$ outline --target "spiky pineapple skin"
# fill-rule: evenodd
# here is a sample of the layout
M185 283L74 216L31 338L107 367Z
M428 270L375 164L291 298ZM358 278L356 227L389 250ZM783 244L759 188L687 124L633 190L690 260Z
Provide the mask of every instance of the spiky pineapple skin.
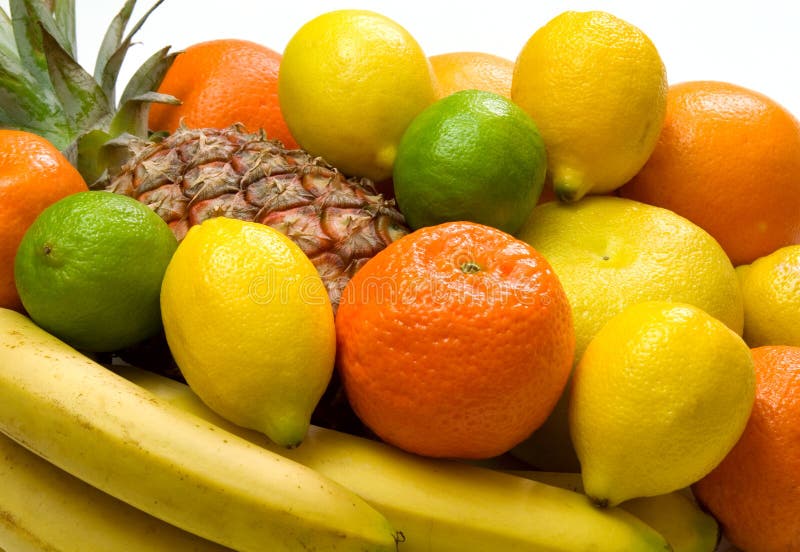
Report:
M391 200L385 199L368 179L347 178L323 160L299 149L286 150L279 141L269 140L261 133L247 133L237 125L223 129L196 129L182 128L160 141L135 140L130 143L131 157L119 172L104 184L107 190L133 197L149 206L169 224L178 239L182 239L190 227L210 218L222 216L263 223L284 233L298 245L316 266L335 309L345 284L365 262L389 244L409 232L402 215Z

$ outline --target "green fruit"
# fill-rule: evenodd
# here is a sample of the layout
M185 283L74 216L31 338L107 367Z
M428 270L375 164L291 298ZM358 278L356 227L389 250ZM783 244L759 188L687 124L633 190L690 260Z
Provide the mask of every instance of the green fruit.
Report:
M518 230L539 199L543 187L546 169L546 154L544 144L535 123L526 113L507 98L490 92L475 90L466 90L455 93L436 102L416 117L407 128L399 145L393 173L394 189L397 201L410 226L415 229L444 222L464 220L488 225L513 234Z
M38 325L78 349L96 352L111 351L130 346L156 334L161 328L159 297L162 279L177 244L171 229L155 212L136 200L112 193L87 191L74 194L54 203L40 214L23 237L15 259L15 281L25 309Z

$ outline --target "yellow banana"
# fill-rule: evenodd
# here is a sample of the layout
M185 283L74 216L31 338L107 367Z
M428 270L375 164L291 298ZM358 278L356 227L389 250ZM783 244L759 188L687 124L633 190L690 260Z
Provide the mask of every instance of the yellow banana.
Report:
M671 545L674 552L712 552L716 550L721 536L719 525L713 517L701 509L687 491L676 491L668 494L651 497L643 497L623 502L619 507L631 513L661 533ZM565 473L530 471L510 471L509 473L578 492L584 492L580 473Z
M422 458L377 442L334 431L312 426L306 439L298 448L281 452L288 457L310 467L356 492L385 515L405 537L398 547L401 552L538 552L581 551L608 552L664 551L670 549L661 535L629 513L619 509L599 510L584 495L514 476L457 462ZM141 369L120 366L114 368L122 375L182 409L271 450L280 450L261 434L235 426L216 415L185 385Z
M43 550L54 552L175 552L223 552L229 549L172 526L102 492L63 471L19 445L0 433L0 479L2 486L0 497L0 547L17 552L39 552Z
M396 551L395 535L386 518L353 493L312 470L255 445L179 409L85 357L12 310L0 309L0 431L48 461L103 491L177 527L241 552L352 551Z

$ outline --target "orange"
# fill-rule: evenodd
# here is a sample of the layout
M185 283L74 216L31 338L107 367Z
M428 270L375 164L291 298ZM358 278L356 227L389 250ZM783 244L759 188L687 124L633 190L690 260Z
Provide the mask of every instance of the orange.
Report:
M784 246L800 243L800 123L791 113L763 94L730 83L709 81L693 81L673 85L668 90L666 118L655 149L640 172L620 190L622 196L670 209L705 229L721 244L734 265L747 264Z
M345 288L336 318L338 366L350 404L363 422L383 440L407 451L432 457L487 458L501 454L527 437L546 419L564 389L573 362L574 336L570 307L563 288L545 258L528 245L499 230L473 222L457 221L422 228L396 241L367 262Z
M511 85L514 67L514 62L508 59L488 53L478 52L453 52L430 56L429 58L437 83L437 95L439 99L461 90L476 89L495 93L511 98Z
M751 350L755 365L756 377L756 398L746 429L737 444L716 468L693 486L694 495L720 522L727 538L736 546L749 552L781 552L800 549L800 436L800 347L784 346L763 346Z
M89 189L78 172L53 145L42 137L24 131L0 130L0 237L0 307L22 310L22 304L16 289L14 278L14 259L23 235L39 214L49 205L70 194Z
M279 140L289 149L298 147L286 124L279 105L277 83L279 69L282 58L281 54L254 42L234 39L222 39L193 44L177 56L157 91L174 96L181 101L181 105L152 104L149 116L150 130L174 132L182 120L187 127L202 128L225 128L235 123L241 123L251 132L263 129L269 138Z

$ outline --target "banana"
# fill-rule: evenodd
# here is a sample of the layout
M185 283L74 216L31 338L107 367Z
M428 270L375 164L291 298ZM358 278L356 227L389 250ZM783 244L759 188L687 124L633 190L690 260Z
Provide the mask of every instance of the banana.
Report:
M624 502L619 507L631 513L661 533L671 545L674 552L712 552L716 550L721 537L720 527L715 518L701 509L686 489L662 495L635 499ZM584 492L580 473L566 473L531 471L514 471L508 473L578 492Z
M0 479L3 483L0 499L0 547L17 552L37 552L44 550L55 552L172 552L177 550L188 552L224 552L230 549L203 539L163 522L100 491L47 462L0 433Z
M0 431L46 460L99 489L166 522L207 539L242 552L355 551L387 552L396 550L395 533L386 518L349 490L308 468L255 445L179 409L85 357L14 311L0 308Z
M526 479L453 461L426 459L371 440L313 426L304 442L296 449L281 451L289 458L312 468L356 492L385 515L404 537L398 548L402 552L512 552L517 551L578 552L582 551L609 552L663 551L671 549L661 535L629 513L619 509L599 510L583 495ZM261 434L232 425L207 408L187 386L151 372L128 366L114 366L118 373L178 407L270 450L280 450Z

